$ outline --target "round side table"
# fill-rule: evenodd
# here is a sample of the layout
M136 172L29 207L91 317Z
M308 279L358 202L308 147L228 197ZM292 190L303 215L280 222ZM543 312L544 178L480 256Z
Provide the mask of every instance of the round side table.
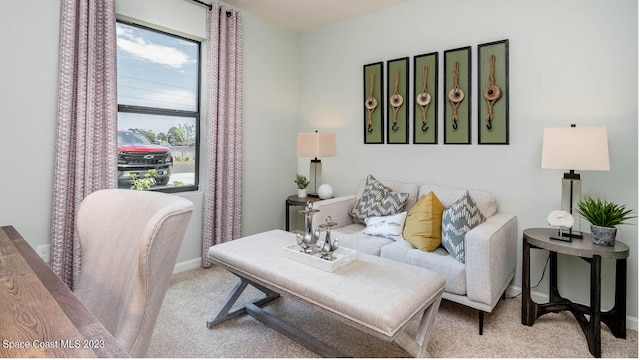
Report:
M606 323L614 336L618 338L626 338L626 279L627 265L626 261L629 254L629 247L625 244L618 241L612 247L597 245L592 242L591 234L584 234L583 239L574 239L570 242L554 240L550 238L556 236L559 230L547 228L534 228L524 230L523 234L522 275L522 301L521 324L532 326L536 319L549 312L570 311L580 324L586 338L590 352L595 357L601 357L601 322ZM557 253L581 258L590 264L590 305L585 305L576 303L561 296L558 291L557 272ZM550 251L550 271L549 302L545 304L537 304L531 299L530 254L530 249L542 249ZM614 305L612 309L605 312L601 312L601 259L611 259L616 261L616 276ZM583 315L589 315L589 320Z

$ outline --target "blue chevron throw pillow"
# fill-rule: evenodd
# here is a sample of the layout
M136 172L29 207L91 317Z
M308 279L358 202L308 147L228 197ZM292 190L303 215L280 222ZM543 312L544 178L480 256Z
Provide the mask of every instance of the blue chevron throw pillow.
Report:
M466 233L473 228L486 220L467 190L464 195L443 212L442 223L442 246L458 261L465 264L465 259L464 238Z
M354 207L348 213L353 217L355 222L364 223L365 219L372 216L384 216L396 214L402 211L408 198L408 193L399 193L393 192L391 188L385 186L371 175L368 175L364 189L360 198L356 200Z

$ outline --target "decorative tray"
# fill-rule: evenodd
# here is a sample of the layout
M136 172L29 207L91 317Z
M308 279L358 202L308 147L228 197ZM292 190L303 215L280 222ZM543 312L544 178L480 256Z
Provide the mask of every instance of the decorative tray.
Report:
M346 248L340 247L334 252L331 260L328 260L321 258L319 253L306 254L300 250L300 246L296 244L293 244L288 246L283 247L283 255L287 258L316 268L328 272L332 272L352 262L357 259L357 251Z

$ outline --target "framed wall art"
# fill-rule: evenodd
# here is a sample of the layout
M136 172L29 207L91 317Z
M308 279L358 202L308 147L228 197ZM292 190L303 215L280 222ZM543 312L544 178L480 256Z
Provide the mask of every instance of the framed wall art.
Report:
M471 46L444 51L444 74L445 80L443 85L445 101L444 117L444 144L470 144L471 138Z
M437 144L438 124L438 52L414 56L414 89L413 93L415 96L413 110L413 144Z
M384 144L384 106L385 102L383 88L384 77L383 62L377 62L363 66L363 89L364 129L364 144Z
M409 139L409 101L408 97L409 93L409 57L387 61L387 95L388 99L387 116L387 144L407 144Z
M509 82L508 69L508 40L502 40L478 45L478 144L509 144L509 95L508 86Z

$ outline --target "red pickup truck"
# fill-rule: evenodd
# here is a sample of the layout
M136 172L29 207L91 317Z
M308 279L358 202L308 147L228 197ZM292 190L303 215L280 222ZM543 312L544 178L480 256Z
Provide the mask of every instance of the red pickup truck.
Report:
M144 135L136 132L119 130L117 134L118 140L118 188L131 188L132 180L130 174L135 173L139 178L143 178L148 170L155 169L156 171L155 177L157 185L166 185L169 183L173 161L170 149L164 146L154 144Z

